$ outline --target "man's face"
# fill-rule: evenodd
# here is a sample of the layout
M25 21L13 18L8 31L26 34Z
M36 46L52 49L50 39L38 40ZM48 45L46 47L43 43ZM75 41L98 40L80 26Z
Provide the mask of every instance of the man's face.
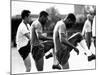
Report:
M92 21L93 19L93 15L90 15L89 19Z
M29 15L26 19L28 24L29 23L31 22L31 17L29 13Z
M67 19L66 23L66 27L69 28L71 28L75 23L76 22L69 19Z
M42 21L42 24L44 24L48 21L48 17L47 16L43 16L41 17Z

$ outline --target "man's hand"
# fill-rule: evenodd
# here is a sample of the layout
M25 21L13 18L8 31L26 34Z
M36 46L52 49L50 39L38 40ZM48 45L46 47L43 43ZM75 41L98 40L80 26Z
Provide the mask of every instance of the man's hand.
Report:
M44 44L41 43L40 45L44 48Z
M79 50L76 48L74 49L77 54L78 56L79 54Z
M45 37L47 37L47 33L43 33L41 34Z
M94 38L92 36L91 41L94 42Z

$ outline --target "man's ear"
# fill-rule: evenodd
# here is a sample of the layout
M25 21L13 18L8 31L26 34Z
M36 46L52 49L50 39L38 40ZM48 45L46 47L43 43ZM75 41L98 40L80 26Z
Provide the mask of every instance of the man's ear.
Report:
M69 17L67 20L68 23L72 21L71 20Z
M25 15L24 19L25 21L27 17Z
M25 18L28 18L30 16L25 16Z
M68 19L69 23L71 20L69 17Z

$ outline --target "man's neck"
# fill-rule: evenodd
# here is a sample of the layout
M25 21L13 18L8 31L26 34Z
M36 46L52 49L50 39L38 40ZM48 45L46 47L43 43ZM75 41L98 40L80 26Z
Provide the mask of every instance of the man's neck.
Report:
M27 23L24 19L23 22L26 26L27 24Z
M44 26L44 25L41 20L40 17L38 20L42 26L43 28Z
M39 17L38 20L42 26L42 24L41 19Z
M66 23L64 19L63 21L65 25L66 29L69 29L66 27Z

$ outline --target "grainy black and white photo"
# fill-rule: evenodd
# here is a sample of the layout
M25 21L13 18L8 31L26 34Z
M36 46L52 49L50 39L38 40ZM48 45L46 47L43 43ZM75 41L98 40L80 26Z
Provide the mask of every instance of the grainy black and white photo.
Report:
M11 3L11 74L18 74L37 73L66 71L83 70L95 70L96 68L96 6L94 5L86 5L58 3L46 2L30 1L26 0L24 1L16 0L12 0Z

